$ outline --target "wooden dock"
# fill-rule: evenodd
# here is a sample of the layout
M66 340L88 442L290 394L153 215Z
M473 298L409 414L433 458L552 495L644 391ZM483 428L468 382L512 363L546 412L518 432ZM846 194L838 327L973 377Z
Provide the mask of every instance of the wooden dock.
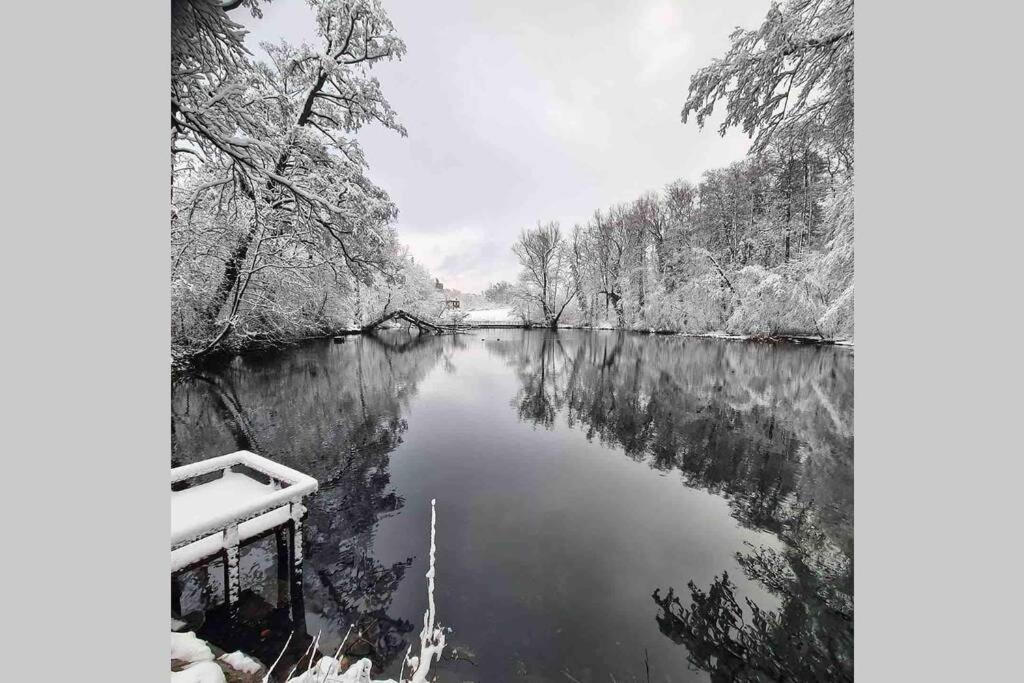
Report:
M224 560L226 602L230 611L237 607L240 594L239 553L241 544L259 540L271 534L277 539L278 577L288 582L293 611L301 608L302 554L302 520L305 514L304 497L316 491L318 484L314 478L248 451L238 452L171 469L171 549L172 611L177 609L175 575L219 558Z

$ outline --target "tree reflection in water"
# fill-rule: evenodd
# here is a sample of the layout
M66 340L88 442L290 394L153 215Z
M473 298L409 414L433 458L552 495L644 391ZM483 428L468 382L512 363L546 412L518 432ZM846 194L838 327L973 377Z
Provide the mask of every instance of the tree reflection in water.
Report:
M510 363L522 385L513 402L521 419L550 430L561 413L570 427L579 426L589 438L621 447L628 456L663 471L679 471L686 484L721 495L728 501L734 518L745 527L773 533L785 543L782 553L764 546L736 556L742 571L780 598L781 609L767 612L750 600L737 601L736 588L724 570L706 592L690 581L688 601L681 600L672 589L654 591L659 629L675 642L686 646L691 664L710 673L713 681L850 680L853 675L853 383L852 353L844 349L715 341L676 337L655 339L624 333L577 333L564 331L525 336L522 344L488 344L488 348Z
M737 556L738 566L713 567L681 595L656 580L638 598L651 609L662 634L685 647L690 661L717 680L843 680L852 677L852 463L852 355L848 350L591 332L503 332L481 341L517 376L511 407L523 422L554 431L568 426L686 484L722 496L737 523L782 539L777 549L752 547ZM305 542L305 599L313 633L323 628L322 649L333 650L352 623L360 636L346 643L350 654L367 654L383 669L404 649L413 624L393 616L396 590L403 581L410 561L383 564L371 554L378 522L404 508L391 480L391 455L409 428L403 416L422 379L435 369L452 370L451 350L466 345L463 338L382 337L353 338L343 344L315 343L263 358L253 355L177 383L173 395L173 462L181 464L247 447L317 477L322 487L309 503ZM746 602L739 571L779 598L772 611ZM719 577L706 586L714 569ZM656 604L645 602L651 590Z
M370 551L378 521L400 510L405 502L390 486L389 455L401 442L408 425L402 416L421 379L445 358L451 343L423 343L413 338L384 335L380 338L356 338L344 344L317 343L281 353L236 358L227 366L177 380L172 393L172 460L175 466L240 449L250 449L318 478L320 490L308 500L308 516L305 523L304 588L306 610L323 624L322 649L334 651L350 626L354 626L345 649L350 655L371 657L377 670L387 667L406 646L406 637L414 625L388 615L392 599L412 559L386 566L373 559Z

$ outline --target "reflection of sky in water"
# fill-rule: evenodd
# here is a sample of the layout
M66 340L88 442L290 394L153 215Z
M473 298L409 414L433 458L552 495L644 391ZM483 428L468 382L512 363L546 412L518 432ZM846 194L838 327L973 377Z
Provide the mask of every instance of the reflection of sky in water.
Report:
M780 597L744 575L735 554L762 545L784 552L799 520L813 519L830 543L852 554L852 353L844 350L566 331L559 333L490 330L390 347L376 340L358 337L343 344L316 343L267 357L237 361L208 380L182 384L175 390L175 457L184 462L227 452L249 439L254 450L318 477L322 488L309 505L305 580L308 629L324 629L324 649L335 647L352 620L372 613L384 640L415 637L424 611L430 498L438 498L438 610L455 648L472 654L479 666L448 662L441 679L509 680L525 671L528 680L566 680L563 670L580 680L627 680L643 675L645 651L655 680L707 680L687 666L685 650L660 632L652 591L672 587L685 595L688 581L705 588L725 570L737 586L737 598L749 597L764 609L779 609ZM264 575L274 573L270 554Z

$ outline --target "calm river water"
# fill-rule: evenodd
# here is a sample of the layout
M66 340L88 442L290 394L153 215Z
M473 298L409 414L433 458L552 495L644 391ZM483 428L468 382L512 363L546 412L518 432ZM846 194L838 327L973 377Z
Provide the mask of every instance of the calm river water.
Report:
M848 349L603 332L491 329L454 337L411 337L396 333L310 343L284 351L245 356L174 384L172 398L173 465L247 448L318 478L321 490L310 499L305 531L305 637L321 634L321 651L334 651L351 625L362 636L350 652L372 657L376 670L395 677L408 645L417 642L425 608L431 498L437 498L437 601L439 621L451 629L439 681L574 681L845 680L853 677L853 352ZM273 542L243 550L243 589L274 602ZM221 600L220 574L199 570L188 576L182 607L203 634L203 614ZM247 644L265 658L291 629L253 608L249 613L266 645Z

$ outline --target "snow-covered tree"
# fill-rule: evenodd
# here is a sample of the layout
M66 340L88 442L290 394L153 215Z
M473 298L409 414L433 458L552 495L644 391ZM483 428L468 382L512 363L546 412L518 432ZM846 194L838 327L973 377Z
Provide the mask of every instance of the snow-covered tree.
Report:
M486 300L495 304L506 305L513 303L514 295L514 285L506 281L501 281L491 284L484 290L483 295Z
M544 324L552 328L557 327L560 318L568 305L576 296L577 291L570 272L567 248L559 226L557 222L539 223L536 228L523 230L512 249L519 260L522 270L520 276L520 296L526 306L538 309Z
M854 0L787 0L783 5L773 3L762 25L755 30L738 29L730 36L731 46L724 57L697 71L691 78L688 97L681 111L684 124L692 115L701 127L711 115L717 102L724 100L727 109L719 130L723 134L728 128L739 126L754 139L753 152L763 151L772 140L784 136L813 136L838 154L848 167L852 167L854 104Z
M444 290L437 289L435 285L436 278L432 275L408 253L408 249L402 248L399 253L391 258L395 265L394 270L378 280L377 286L367 289L361 307L362 314L356 325L361 326L396 310L404 310L426 319L433 319L441 314L446 296Z
M853 0L789 0L783 5L773 4L763 24L754 31L739 29L732 34L729 52L694 74L683 111L684 122L693 116L702 127L719 101L727 108L720 132L737 125L755 139L749 156L724 168L708 169L697 184L682 180L671 182L659 193L646 193L635 200L595 211L590 220L574 229L568 250L569 269L577 294L574 313L588 325L697 332L726 331L756 335L795 334L848 337L853 335L853 207L852 180L853 106Z
M228 13L243 10L260 17L259 0L172 0L171 150L172 154L172 245L175 261L174 306L181 329L177 339L192 352L210 350L233 333L294 333L274 328L268 318L303 327L334 306L334 324L351 315L352 294L397 271L392 222L398 212L386 194L367 177L367 162L353 134L372 120L404 136L405 132L370 71L380 61L401 58L406 49L378 0L308 0L316 16L317 45L263 44L268 61L256 62L243 43L244 30Z

